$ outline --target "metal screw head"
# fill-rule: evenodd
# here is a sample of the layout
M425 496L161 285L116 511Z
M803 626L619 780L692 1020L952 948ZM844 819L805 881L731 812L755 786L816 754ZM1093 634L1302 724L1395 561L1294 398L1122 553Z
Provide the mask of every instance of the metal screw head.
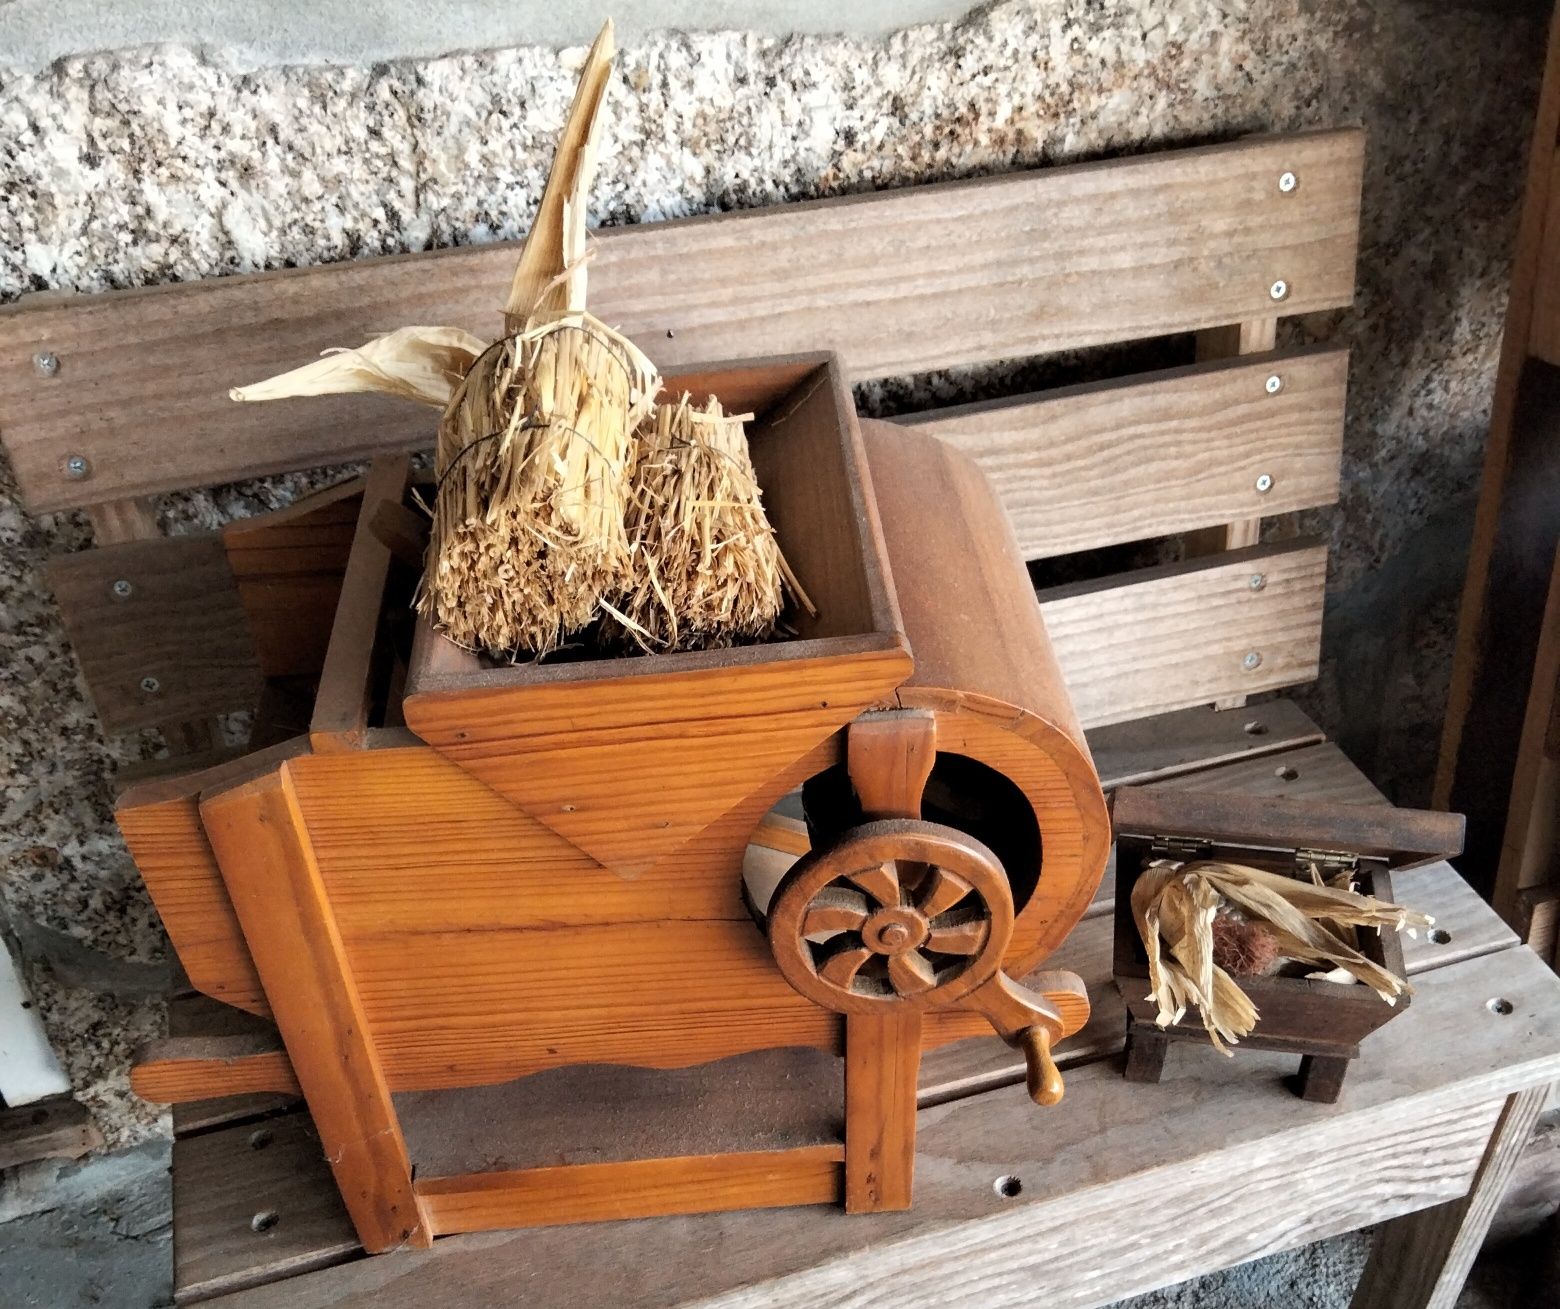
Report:
M140 680L140 689L147 694L157 694L161 689L159 679L148 675Z
M1251 591L1260 591L1264 589L1266 584L1266 579L1265 574L1255 573L1250 576L1248 585Z
M53 377L59 370L59 359L54 353L46 351L39 351L33 357L33 364L36 372L45 377Z
M89 461L85 457L78 455L69 455L65 461L65 473L71 480L81 480L87 477L90 471Z
M1266 392L1270 395L1276 395L1282 390L1283 382L1281 376L1277 374L1272 374L1266 379L1265 386Z
M1250 651L1243 657L1242 666L1246 671L1252 671L1258 668L1262 662L1262 657L1260 653L1256 651Z
M1270 286L1270 297L1275 301L1280 301L1286 299L1289 293L1289 288L1287 282L1282 279L1278 279Z
M1258 476L1255 481L1255 488L1258 493L1264 494L1270 491L1274 484L1274 480L1271 475L1264 473Z
M114 596L120 599L128 599L133 592L133 585L126 579L118 579L112 583L111 589Z
M1290 194L1296 190L1298 183L1297 175L1291 171L1285 171L1279 176L1278 186L1281 193Z

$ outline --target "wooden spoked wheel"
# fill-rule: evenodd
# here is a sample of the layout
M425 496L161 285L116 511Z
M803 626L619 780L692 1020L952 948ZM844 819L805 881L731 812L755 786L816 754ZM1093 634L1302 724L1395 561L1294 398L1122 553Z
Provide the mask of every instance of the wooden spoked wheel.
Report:
M1013 932L1014 908L1007 877L999 860L985 845L956 829L918 820L892 819L858 825L829 845L802 857L781 881L769 906L767 933L779 969L797 991L822 1006L841 1013L881 1012L896 1005L922 1010L955 1003L994 978Z

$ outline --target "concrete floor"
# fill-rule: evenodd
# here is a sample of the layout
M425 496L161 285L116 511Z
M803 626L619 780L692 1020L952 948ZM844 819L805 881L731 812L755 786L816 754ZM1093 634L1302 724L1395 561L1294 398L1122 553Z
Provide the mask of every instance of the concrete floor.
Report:
M171 1209L168 1143L153 1141L133 1149L79 1163L31 1165L0 1175L0 1300L10 1309L156 1309L171 1304ZM1367 1233L1352 1233L1127 1300L1116 1309L1346 1309L1370 1246ZM1457 1309L1525 1309L1549 1306L1560 1267L1560 1223L1552 1219L1544 1229L1485 1252L1457 1303Z

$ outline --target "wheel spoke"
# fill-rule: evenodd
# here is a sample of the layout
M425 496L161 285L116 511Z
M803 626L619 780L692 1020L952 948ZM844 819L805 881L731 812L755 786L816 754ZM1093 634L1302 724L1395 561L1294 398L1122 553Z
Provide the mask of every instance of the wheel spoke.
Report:
M969 883L940 867L932 866L921 886L917 906L928 919L933 919L950 909L967 895L972 889Z
M976 955L984 946L989 934L989 922L981 918L975 918L965 922L932 927L925 943L925 948L939 953L965 956Z
M853 872L847 875L849 881L859 887L880 904L887 907L901 904L900 885L897 869L891 861L882 865Z
M915 995L931 989L936 983L935 972L930 963L917 949L891 956L888 961L888 973L890 982L896 993L902 996Z
M847 946L833 951L817 970L819 977L839 989L849 990L858 972L871 956L872 952L864 946L857 945L853 947Z
M850 930L858 930L866 923L868 912L864 896L844 888L826 887L813 901L807 910L801 934L807 938Z

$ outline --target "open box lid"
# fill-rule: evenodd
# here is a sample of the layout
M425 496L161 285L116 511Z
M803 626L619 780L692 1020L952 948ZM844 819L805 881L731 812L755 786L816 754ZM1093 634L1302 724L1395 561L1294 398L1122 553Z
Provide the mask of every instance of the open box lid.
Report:
M1201 792L1149 786L1117 789L1112 798L1113 827L1117 840L1202 839L1224 846L1244 846L1272 850L1314 849L1349 853L1384 860L1391 869L1411 868L1453 857L1463 849L1465 818L1459 814L1397 808L1387 804L1365 805Z

